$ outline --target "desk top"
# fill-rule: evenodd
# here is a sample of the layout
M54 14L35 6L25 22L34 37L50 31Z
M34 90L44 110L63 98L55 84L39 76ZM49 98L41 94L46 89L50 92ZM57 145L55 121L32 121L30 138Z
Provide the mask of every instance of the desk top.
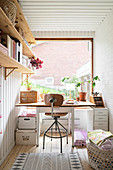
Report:
M60 107L79 107L90 106L94 106L95 108L95 104L90 102L83 102L82 101L72 104L68 104L64 102ZM42 102L38 102L36 103L22 103L16 104L17 107L21 106L32 107L51 107L44 104L46 103Z

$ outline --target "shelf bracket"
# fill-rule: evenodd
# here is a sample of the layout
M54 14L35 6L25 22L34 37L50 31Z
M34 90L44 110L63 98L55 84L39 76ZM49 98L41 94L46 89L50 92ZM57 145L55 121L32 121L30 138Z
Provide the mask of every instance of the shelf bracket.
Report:
M28 78L33 74L28 73L30 74L24 73L22 73L22 83L26 81L27 79L28 81ZM27 76L28 77L23 80L23 74L26 74Z
M5 67L5 81L9 75L16 69L18 69L18 67ZM9 69L13 69L8 73L7 75L7 71Z

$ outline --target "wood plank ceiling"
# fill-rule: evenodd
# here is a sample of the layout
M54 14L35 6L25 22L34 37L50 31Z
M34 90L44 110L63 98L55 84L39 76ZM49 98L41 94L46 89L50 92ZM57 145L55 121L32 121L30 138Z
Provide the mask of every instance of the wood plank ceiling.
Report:
M21 4L24 15L26 17L28 24L30 27L31 31L95 31L96 29L104 20L113 7L113 0L19 0L20 4Z

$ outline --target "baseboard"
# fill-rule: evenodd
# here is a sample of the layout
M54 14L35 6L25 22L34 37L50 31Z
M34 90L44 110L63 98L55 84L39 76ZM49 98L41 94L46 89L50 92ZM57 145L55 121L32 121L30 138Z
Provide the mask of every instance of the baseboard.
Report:
M15 141L10 147L7 152L0 161L0 166L1 166L3 162L6 158L12 149L15 145Z

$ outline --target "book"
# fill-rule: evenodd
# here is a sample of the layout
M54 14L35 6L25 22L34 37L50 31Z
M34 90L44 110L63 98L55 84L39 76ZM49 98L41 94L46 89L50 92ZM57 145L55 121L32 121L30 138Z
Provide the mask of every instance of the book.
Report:
M22 63L22 45L19 41L18 43L18 56L17 54L18 58L18 62Z
M15 52L16 48L15 50L15 44L16 44L14 40L13 41L13 57L15 60Z
M1 39L1 44L3 44L7 49L8 47L9 53L8 55L11 57L11 40L10 36L6 34L2 34Z

